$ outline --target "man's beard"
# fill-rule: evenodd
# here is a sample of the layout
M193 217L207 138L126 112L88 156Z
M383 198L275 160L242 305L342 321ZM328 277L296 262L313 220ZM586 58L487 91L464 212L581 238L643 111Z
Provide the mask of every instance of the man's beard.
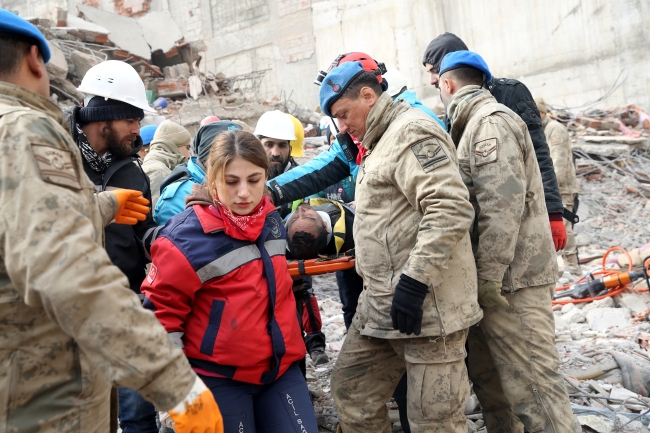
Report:
M108 121L107 125L103 128L101 133L102 137L106 139L108 150L116 159L122 159L132 154L133 148L131 144L125 144L126 139L131 138L131 143L137 138L130 134L123 137L119 137L117 132Z
M269 160L270 165L268 171L268 179L272 179L284 173L286 167L288 163L290 155L284 160L280 157L270 157ZM274 164L275 160L281 163L279 164Z

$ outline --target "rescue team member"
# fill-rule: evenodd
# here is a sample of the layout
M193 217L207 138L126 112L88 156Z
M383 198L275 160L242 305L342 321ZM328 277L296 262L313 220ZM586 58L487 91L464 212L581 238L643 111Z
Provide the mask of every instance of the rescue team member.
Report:
M519 115L526 124L534 146L536 157L541 173L544 190L544 197L556 252L565 247L567 239L563 221L563 204L551 158L549 154L549 148L544 135L541 121L536 105L528 88L521 82L513 79L495 78L486 87L498 102L506 106ZM468 49L465 43L453 33L444 33L431 41L425 51L422 62L430 76L430 83L437 88L439 87L439 76L440 64L444 56L448 53Z
M147 200L151 200L150 182L142 168L138 153L143 147L139 123L144 118L144 111L156 113L148 104L144 84L133 67L124 62L112 60L96 65L89 69L82 80L79 90L86 94L83 106L74 108L66 113L68 128L83 157L84 171L94 184L97 191L125 188L140 191ZM151 233L156 226L150 213L146 219L132 226L112 225L105 228L106 249L113 263L127 276L132 290L140 296L140 287L146 275L146 266L149 261L142 246L143 242L148 244L147 233ZM121 387L118 391L120 428L126 433L158 433L155 407L132 389Z
M383 90L374 74L366 72L360 62L347 62L333 69L325 76L320 92L320 105L324 114L337 118L341 131L356 135L367 151L358 174L356 212L353 234L356 246L356 268L364 283L357 310L332 374L332 393L343 432L388 432L392 431L385 404L405 372L408 376L408 417L412 433L439 430L462 433L467 431L464 409L470 391L465 364L465 343L469 327L481 320L482 312L476 300L476 270L471 249L469 231L473 217L473 209L457 168L453 143L432 118L402 101L394 101Z
M293 116L277 110L264 113L257 122L254 133L263 145L269 161L268 179L271 179L298 166L293 157L294 155L299 157L304 155L302 144L304 137L304 130L300 121ZM326 364L330 360L325 352L326 338L322 330L322 321L317 299L313 292L313 282L310 276L296 278L293 282L293 291L295 298L307 350L314 365ZM287 204L277 208L282 218L291 211L291 206ZM304 360L300 362L300 367L306 377L306 365Z
M146 303L184 352L195 370L211 390L223 413L225 432L318 432L306 382L297 364L306 354L295 309L286 259L286 234L279 215L263 193L269 165L265 150L253 134L242 131L226 131L216 137L207 162L208 178L205 186L195 185L186 210L168 221L152 246L152 266L143 287L147 297Z
M469 353L469 376L482 407L488 432L521 432L520 420L527 432L573 432L573 415L563 379L558 371L559 359L555 344L554 322L551 301L554 292L557 267L552 236L546 228L546 209L542 181L533 146L526 125L517 114L497 101L482 84L491 82L492 76L485 62L478 54L467 51L456 51L445 55L440 67L439 87L450 123L450 134L457 147L459 168L476 214L470 233L478 275L478 299L485 315L479 326L471 326L468 339Z
M546 105L543 99L539 98L535 100L542 119L542 123L552 159L564 207L575 213L574 207L580 187L576 176L571 144L568 129L563 125L549 116ZM566 247L557 253L562 256L566 270L581 276L580 266L578 260L576 243L571 222L565 219L564 224L567 236Z
M147 125L140 128L140 136L143 142L143 146L138 153L138 154L143 161L150 149L150 145L158 125Z
M363 153L363 146L359 150L356 159L349 161L339 143L337 141L326 151L321 153L305 164L274 178L267 183L269 189L267 193L276 206L295 201L317 193L332 185L333 185L350 176L356 178ZM339 56L333 63L333 66L341 65L347 62L358 61L362 64L364 70L373 74L384 91L388 88L389 83L381 77L382 70L379 64L367 54L359 52L354 52ZM425 108L417 98L409 102L414 108ZM433 118L443 131L445 126L434 114L431 118ZM427 109L428 113L434 113ZM398 94L397 100L401 99Z
M81 433L111 431L110 400L111 386L130 386L162 409L170 411L178 432L222 432L220 413L209 391L192 371L181 351L175 348L167 334L151 313L143 309L124 276L111 262L102 244L104 225L114 218L117 223L133 224L148 211L139 192L120 190L96 194L92 183L84 173L80 151L61 124L63 113L49 98L49 79L45 66L51 55L47 41L36 27L11 12L0 9L0 145L3 156L0 160L0 258L0 392L0 430L10 432L58 432Z
M191 144L191 136L188 130L180 125L169 120L165 120L158 127L152 139L149 152L145 158L142 167L149 178L151 187L152 201L152 206L154 208L160 196L160 187L162 182L178 164L187 162L189 156L189 148Z
M241 126L230 121L226 120L207 123L199 128L193 140L193 148L194 154L186 164L179 164L160 185L161 195L154 209L154 222L160 226L164 225L171 217L180 213L185 209L185 197L192 192L192 185L197 184L203 184L205 176L205 166L214 138L220 133L227 130L242 130Z

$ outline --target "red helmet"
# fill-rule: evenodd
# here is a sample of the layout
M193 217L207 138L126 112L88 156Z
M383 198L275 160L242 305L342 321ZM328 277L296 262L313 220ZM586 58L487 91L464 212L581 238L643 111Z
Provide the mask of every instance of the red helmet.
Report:
M339 55L331 64L327 71L320 71L318 76L314 83L320 86L322 80L329 71L343 63L355 61L360 62L364 70L375 74L379 83L385 82L381 75L387 72L384 63L378 62L366 53L358 52L351 52L349 53Z
M216 116L212 115L213 116L208 116L201 120L200 122L200 126L203 126L207 124L219 121L221 120Z

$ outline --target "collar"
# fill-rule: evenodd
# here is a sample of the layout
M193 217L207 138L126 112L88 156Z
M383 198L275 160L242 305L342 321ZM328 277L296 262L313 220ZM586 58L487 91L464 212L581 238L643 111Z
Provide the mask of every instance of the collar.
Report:
M462 88L451 98L447 108L447 115L450 122L450 134L454 143L457 145L463 133L469 119L478 103L487 99L493 98L489 91L477 85L470 85Z
M209 204L197 204L192 206L205 234L224 230L224 224L222 219L218 217L212 212L209 209Z
M17 85L0 81L0 98L12 104L29 108L42 112L52 117L61 125L63 118L63 111L53 102L43 96Z
M366 120L366 133L362 142L362 146L371 151L379 141L390 124L396 117L410 108L410 105L402 100L394 101L387 92L383 92L377 100L375 104L371 109Z
M203 183L205 176L205 172L201 166L200 166L198 161L198 157L194 156L190 158L187 164L187 169L195 182L196 183Z

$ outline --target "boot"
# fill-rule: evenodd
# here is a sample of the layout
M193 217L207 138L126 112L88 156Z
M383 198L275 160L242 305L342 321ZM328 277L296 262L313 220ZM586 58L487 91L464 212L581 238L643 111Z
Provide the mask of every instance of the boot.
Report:
M318 348L309 353L313 364L316 366L327 363L329 359L327 355L324 351L325 350Z
M582 276L582 272L576 254L572 254L568 255L562 255L563 260L565 265L564 269L574 275L578 276Z

